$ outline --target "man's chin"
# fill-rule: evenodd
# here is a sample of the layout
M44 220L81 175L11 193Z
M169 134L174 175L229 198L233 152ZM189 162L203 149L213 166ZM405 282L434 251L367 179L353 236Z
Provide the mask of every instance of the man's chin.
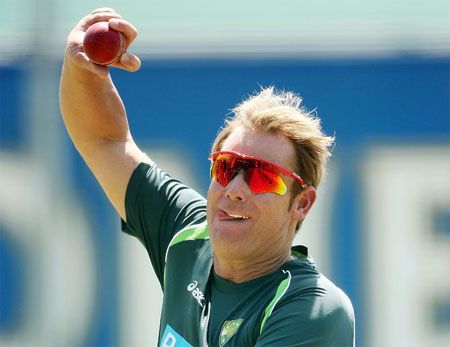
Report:
M238 226L233 225L233 223L216 223L209 229L210 239L213 247L224 247L228 248L237 246L240 247L246 242L246 237L248 234L250 229L248 227Z

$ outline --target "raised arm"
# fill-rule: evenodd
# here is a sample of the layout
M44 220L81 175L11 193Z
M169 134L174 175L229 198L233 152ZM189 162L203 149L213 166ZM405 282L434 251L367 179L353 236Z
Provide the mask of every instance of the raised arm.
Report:
M129 130L125 108L111 78L107 67L93 64L84 53L82 44L85 32L90 25L100 21L109 21L110 27L123 33L126 37L127 49L137 36L137 30L113 10L108 8L102 8L94 11L79 22L73 29L68 36L60 85L60 108L68 132L74 144L97 179L111 202L122 218L126 217L124 204L126 188L132 173L142 158L142 153L134 142ZM112 66L135 72L140 66L140 61L135 55L124 53L119 61Z

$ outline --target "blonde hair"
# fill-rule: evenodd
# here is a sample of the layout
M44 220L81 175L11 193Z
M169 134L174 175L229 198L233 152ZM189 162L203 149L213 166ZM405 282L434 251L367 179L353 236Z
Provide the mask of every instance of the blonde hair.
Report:
M301 106L302 98L291 92L276 92L273 87L269 87L250 97L239 104L232 111L235 116L226 119L224 127L220 130L212 146L212 152L219 151L225 140L236 128L243 127L250 130L259 131L285 136L293 143L296 155L295 172L301 176L306 184L317 188L326 172L326 162L331 155L330 148L334 142L334 137L327 136L322 132L320 121L315 112L309 112Z

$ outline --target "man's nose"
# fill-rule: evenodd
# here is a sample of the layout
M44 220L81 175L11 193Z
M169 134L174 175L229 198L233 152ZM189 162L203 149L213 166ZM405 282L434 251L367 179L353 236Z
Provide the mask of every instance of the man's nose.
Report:
M251 192L250 188L246 180L246 175L243 170L239 170L233 178L226 187L226 196L231 200L240 201L245 202Z

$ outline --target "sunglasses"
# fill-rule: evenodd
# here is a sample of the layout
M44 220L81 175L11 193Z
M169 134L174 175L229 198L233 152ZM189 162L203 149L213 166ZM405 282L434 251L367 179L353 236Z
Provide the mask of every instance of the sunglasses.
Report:
M230 151L218 151L210 155L209 158L212 162L210 176L223 187L227 186L232 179L237 175L240 170L244 171L247 182L253 194L259 194L272 192L283 196L287 191L287 186L280 174L292 177L298 181L303 188L305 187L304 182L300 176L273 163L256 157L245 155Z

